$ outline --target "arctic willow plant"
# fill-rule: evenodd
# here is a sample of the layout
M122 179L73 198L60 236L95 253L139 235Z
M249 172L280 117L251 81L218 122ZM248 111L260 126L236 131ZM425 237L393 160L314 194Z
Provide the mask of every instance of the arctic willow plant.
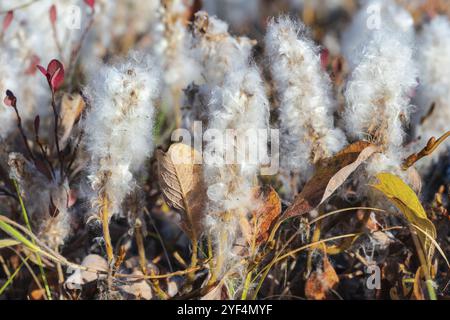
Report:
M377 161L373 162L373 170L378 171L385 169L399 167L403 156L404 127L408 122L413 108L410 102L411 97L417 84L417 69L413 57L413 51L412 42L404 38L402 31L396 31L386 28L374 33L362 50L360 62L353 71L345 92L347 106L344 115L345 126L349 135L353 139L362 140L369 140L382 148L383 156Z
M265 158L259 157L251 157L257 154L266 154L267 148L267 141L256 136L259 129L267 130L269 121L269 105L259 70L253 63L249 63L247 55L243 55L232 63L231 68L222 85L214 89L209 106L209 132L215 131L216 136L204 137L207 141L205 151L207 159L204 169L204 179L206 184L209 201L207 206L205 226L209 236L213 241L216 260L212 278L214 280L223 276L225 272L232 273L239 273L242 269L238 257L244 254L235 245L238 239L242 234L241 223L247 221L247 216L249 212L255 205L253 194L257 172ZM230 163L226 155L230 150L236 157L235 162ZM230 138L226 135L229 128L235 136ZM245 139L244 148L237 143L241 143Z
M328 76L321 66L319 49L307 36L305 26L286 17L280 17L270 22L265 40L267 53L271 67L272 75L279 98L279 115L281 134L281 164L283 169L301 174L301 180L306 180L311 173L312 166L319 160L331 156L346 144L346 139L344 133L334 126L333 112L335 111L335 104L331 95L331 82Z
M87 90L92 105L85 122L86 148L92 159L89 170L89 178L93 190L92 203L95 214L102 222L109 261L113 259L112 248L110 242L108 225L111 216L118 213L123 199L134 186L133 174L140 169L146 159L153 153L153 139L152 134L154 111L154 100L158 95L159 73L150 57L133 54L124 61L114 65L106 65L100 68L91 80Z

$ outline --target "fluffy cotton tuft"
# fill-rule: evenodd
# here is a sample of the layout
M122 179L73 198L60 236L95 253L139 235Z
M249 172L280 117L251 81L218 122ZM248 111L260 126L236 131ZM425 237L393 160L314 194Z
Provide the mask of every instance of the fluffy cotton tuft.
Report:
M34 164L29 161L20 153L10 153L8 161L11 179L17 181L22 196L27 206L27 211L30 216L30 220L33 228L37 236L47 245L52 248L57 248L62 245L70 233L71 229L70 225L71 219L69 208L69 187L67 181L60 183L55 180L50 180L36 168Z
M381 31L386 33L390 31L394 33L401 33L403 38L412 40L414 36L414 22L412 17L409 12L404 9L394 1L388 0L361 0L362 7L353 18L352 22L343 35L342 40L342 52L346 59L352 69L357 65L363 57L362 50L366 42L377 33Z
M270 22L265 40L267 53L271 64L271 70L280 103L279 112L281 135L281 166L290 171L300 172L303 179L308 177L314 163L321 159L331 156L346 144L346 138L342 131L334 126L333 112L335 111L335 103L331 96L331 82L328 76L321 66L319 49L307 36L305 26L283 16Z
M264 86L260 73L256 66L248 63L246 55L242 55L239 60L234 61L230 71L224 80L223 85L215 88L209 106L209 117L208 128L210 133L214 132L215 138L206 138L204 174L204 179L207 186L208 206L206 211L205 226L215 242L216 256L226 257L223 265L219 266L217 271L221 274L226 271L238 269L235 244L239 235L239 226L241 221L247 219L247 214L255 205L253 190L256 176L261 165L266 159L260 157L258 152L267 153L267 140L257 136L258 130L267 131L269 122L269 105ZM226 155L229 150L237 157L235 161L228 161ZM227 130L238 139L226 139ZM255 158L250 157L250 149L257 153ZM243 143L245 149L239 149L238 143Z
M86 147L91 158L91 162L89 179L95 192L103 197L107 197L110 204L110 214L117 213L123 199L133 186L134 182L133 175L153 152L153 139L152 135L154 111L154 100L157 96L159 83L159 72L155 69L153 61L147 56L141 56L134 54L125 60L114 65L104 65L90 81L87 91L92 105L85 122Z
M378 32L367 44L363 49L361 61L355 68L347 85L345 96L347 104L344 115L345 125L349 135L354 139L371 141L394 153L402 146L404 137L404 125L408 122L413 108L410 103L410 99L417 84L417 69L413 57L413 49L409 41L403 41L402 33Z
M419 64L420 76L420 86L419 86L416 99L419 109L416 115L416 122L419 122L421 118L424 118L423 124L418 125L416 135L422 138L420 142L422 146L433 136L437 138L450 130L450 76L449 72L450 68L450 22L448 18L443 16L438 16L425 26L418 39L417 60ZM419 166L426 166L433 159L437 159L440 153L447 152L450 145L447 139L446 144L441 146L432 156L418 162ZM431 114L429 114L430 108L434 102L435 106Z
M202 75L206 83L211 84L219 84L223 83L225 76L229 70L235 68L237 63L242 63L243 68L251 54L251 50L255 42L246 37L233 37L228 32L228 25L215 17L209 17L206 12L201 11L196 13L193 28L193 33L192 46L193 54L202 66Z
M224 83L226 75L232 70L238 68L240 63L242 68L246 68L251 54L251 50L255 42L245 37L234 37L228 31L228 25L215 17L210 17L205 11L200 11L195 14L195 19L192 27L191 42L191 55L197 62L196 66L202 76L185 90L186 97L183 108L183 127L192 129L193 121L202 121L205 125L208 122L207 111L212 92L216 86L220 86Z

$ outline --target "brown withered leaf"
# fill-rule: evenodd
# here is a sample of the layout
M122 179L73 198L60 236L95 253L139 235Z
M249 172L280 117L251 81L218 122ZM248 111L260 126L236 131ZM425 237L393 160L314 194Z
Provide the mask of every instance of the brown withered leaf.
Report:
M205 189L202 177L202 165L193 163L198 159L198 154L196 150L189 146L181 143L174 143L165 154L162 150L157 150L158 170L159 182L165 200L169 206L181 213L182 221L180 226L191 239L196 239L201 232L201 224L205 202Z
M305 295L308 299L313 300L322 300L326 299L328 294L329 290L335 288L339 282L339 278L335 270L331 264L326 256L324 256L323 263L323 271L317 271L313 272L307 280L305 286Z
M296 197L291 205L284 214L285 218L301 215L308 212L317 207L329 198L361 164L371 157L375 153L379 151L378 147L368 142L359 141L348 146L338 153L333 157L325 159L318 163L315 174L306 184L303 189Z
M61 113L60 111L61 118L61 122L62 136L60 140L61 145L65 146L75 123L79 118L81 114L85 107L85 102L80 94L65 94L62 99L61 106Z
M266 186L258 189L257 191L256 198L260 199L261 203L258 207L253 213L257 224L257 228L256 243L260 244L264 242L268 239L272 225L279 217L281 213L281 201L279 196L277 192L270 186Z

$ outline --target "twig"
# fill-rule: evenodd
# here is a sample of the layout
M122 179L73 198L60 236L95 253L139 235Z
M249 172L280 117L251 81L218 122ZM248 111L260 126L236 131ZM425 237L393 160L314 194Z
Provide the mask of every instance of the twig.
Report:
M59 114L57 110L56 103L55 94L53 90L52 91L52 99L51 104L54 116L54 134L55 144L60 165L60 175L61 179L63 177L64 167L63 160L63 156L60 149L58 133L59 119Z
M67 166L65 176L68 176L72 166L76 159L76 156L83 137L84 135L84 131L81 131L80 136L79 134L78 140L72 153L72 157Z
M54 179L56 178L53 166L50 161L47 155L47 153L40 140L38 129L38 128L35 127L35 140L40 149L42 156L44 160L47 164L48 165L52 175Z
M450 131L448 131L438 139L437 141L435 137L430 138L427 144L419 153L415 153L411 155L405 159L402 165L402 170L406 170L413 165L418 161L426 156L427 156L433 153L443 141L450 137Z
M22 124L22 120L19 113L17 106L17 100L13 93L11 91L7 90L7 95L10 100L11 104L11 106L14 110L16 114L18 128L22 138L27 151L30 157L33 161L34 162L36 162L35 158L32 151L31 150L28 143L28 139L24 131Z

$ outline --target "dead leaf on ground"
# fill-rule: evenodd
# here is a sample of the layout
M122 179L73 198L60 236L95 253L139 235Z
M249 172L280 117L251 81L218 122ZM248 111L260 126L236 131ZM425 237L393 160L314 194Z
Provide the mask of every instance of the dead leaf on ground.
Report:
M76 270L68 269L67 272L72 274L66 279L65 284L66 288L73 290L76 289L81 289L82 285L96 280L100 277L96 272L77 269ZM107 271L108 267L107 261L103 257L94 254L90 254L84 258L81 265L92 270Z
M348 146L338 153L333 157L325 159L318 164L315 175L308 181L302 191L296 197L291 205L284 214L285 218L301 215L308 212L317 207L329 198L347 179L358 167L375 153L379 151L378 147L368 142L359 141Z
M327 295L330 290L335 288L339 282L339 278L335 270L329 261L327 256L325 254L323 261L323 271L318 270L318 271L313 272L307 280L305 286L305 294L308 299L315 300L323 300L327 298Z
M138 280L134 280L119 286L120 291L127 295L132 297L138 300L144 299L145 300L151 300L153 296L152 290L149 284L145 280L142 279ZM130 275L135 276L145 276L141 271L136 270Z
M164 198L168 205L179 212L183 218L180 226L187 235L192 239L198 239L198 235L202 233L202 225L201 225L205 202L205 189L203 181L202 165L194 163L198 156L197 151L193 148L182 143L174 143L165 154L162 150L157 150L158 169L159 181Z

